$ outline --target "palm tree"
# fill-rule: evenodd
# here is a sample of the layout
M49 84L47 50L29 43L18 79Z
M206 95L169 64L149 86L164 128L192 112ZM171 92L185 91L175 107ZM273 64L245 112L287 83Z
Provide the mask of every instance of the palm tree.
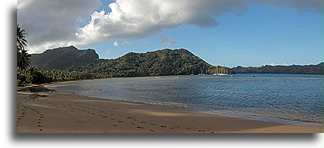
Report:
M27 34L24 29L21 29L18 24L17 27L17 66L19 71L23 71L23 70L27 69L30 63L31 59L30 57L31 57L27 52L27 50L25 50L25 46L27 46L27 40L25 39L25 35Z
M28 68L29 65L31 60L30 57L31 57L27 52L27 50L23 49L19 52L17 52L17 62L18 70L21 71L22 71Z
M21 29L18 24L17 27L17 48L20 52L20 50L24 50L25 48L23 47L27 46L27 42L28 43L26 39L25 40L25 35L27 35L27 34L24 29Z

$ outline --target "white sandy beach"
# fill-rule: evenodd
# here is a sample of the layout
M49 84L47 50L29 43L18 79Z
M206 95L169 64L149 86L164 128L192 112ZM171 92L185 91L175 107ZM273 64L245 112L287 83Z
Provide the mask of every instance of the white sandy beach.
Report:
M151 105L133 103L127 102L93 98L74 95L72 94L52 91L46 92L41 92L19 91L17 94L17 133L322 133L324 128L317 126L289 125L251 120L247 120L231 117L207 114L185 110L175 109Z

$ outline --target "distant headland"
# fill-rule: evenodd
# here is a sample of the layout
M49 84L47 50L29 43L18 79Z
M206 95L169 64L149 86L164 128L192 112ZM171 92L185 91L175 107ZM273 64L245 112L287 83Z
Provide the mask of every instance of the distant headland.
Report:
M260 67L245 67L237 66L239 67L234 67L233 70L236 73L260 73L279 74L323 74L323 62L320 63L316 65L287 65L289 66L283 65L279 65L275 66L267 65Z

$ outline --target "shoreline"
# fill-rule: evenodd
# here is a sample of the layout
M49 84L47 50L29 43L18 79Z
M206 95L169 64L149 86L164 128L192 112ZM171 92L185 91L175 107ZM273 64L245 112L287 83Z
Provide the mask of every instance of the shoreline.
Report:
M323 133L323 128L319 126L299 125L293 125L242 119L238 118L197 112L181 109L177 109L141 103L136 103L80 96L69 93L47 91L43 92L37 92L19 91L17 94L17 133Z
M319 121L304 120L291 118L286 118L274 116L253 115L247 114L239 114L242 113L251 113L249 112L231 113L221 112L223 113L216 112L218 113L210 112L201 112L203 113L215 115L225 116L230 117L242 119L248 120L261 121L266 122L283 124L294 125L303 125L310 126L323 127L323 122ZM195 112L199 112L201 111L197 111Z
M234 112L236 113L230 112L217 112L203 111L186 108L180 107L170 107L166 105L160 105L152 104L141 102L134 102L122 100L116 100L108 98L102 98L90 97L91 98L97 99L101 99L113 101L120 101L130 103L134 103L146 105L151 105L169 108L179 109L184 110L214 115L224 116L242 119L249 120L260 121L267 122L284 124L295 125L300 125L313 126L322 127L323 125L323 121L304 120L302 119L288 118L277 116L265 115L259 114L255 114L251 112ZM62 86L62 84L73 82L89 81L94 80L102 80L100 79L88 79L86 80L63 81L44 84L45 87L50 87L55 88L55 86ZM142 78L140 77L119 77L115 79L134 78ZM90 96L84 96L75 94L71 92L65 92L67 93L71 93L74 95L82 97L88 97ZM106 79L113 79L111 78L103 78ZM155 76L149 76L152 77L157 77Z
M164 75L160 76L143 76L127 77L116 77L102 78L86 79L71 80L61 81L55 81L48 83L41 84L45 86L51 85L57 83L62 83L75 82L86 81L97 80L114 79L119 79L136 78L144 78L148 77L146 78L155 77L163 77L180 76L192 76L190 75ZM238 74L281 74L286 75L286 73L236 73L234 74L227 74L230 75L234 75L234 76ZM322 75L324 76L323 74L312 74L306 73L308 74L291 74L294 75ZM209 76L213 76L215 75L209 74L206 75ZM196 76L200 76L198 75L193 75ZM288 73L287 75L289 75Z

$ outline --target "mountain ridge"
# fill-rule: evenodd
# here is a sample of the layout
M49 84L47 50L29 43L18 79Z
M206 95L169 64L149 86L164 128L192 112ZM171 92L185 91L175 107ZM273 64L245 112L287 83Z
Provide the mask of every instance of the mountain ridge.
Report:
M40 54L31 54L31 66L37 66L41 68L46 70L55 69L60 69L63 67L69 67L77 65L81 65L93 62L99 59L99 55L96 53L94 49L79 50L75 47L74 46L71 46L67 47L63 47L51 49L47 50Z
M324 63L322 62L316 65L278 65L274 66L270 65L266 65L259 67L245 67L239 66L232 68L235 73L261 73L280 74L323 74L323 67Z
M228 67L214 66L201 59L186 49L164 49L143 53L130 52L120 57L113 59L99 59L99 57L93 49L83 50L79 50L73 46L64 47L48 50L40 54L36 54L32 55L32 66L36 66L43 70L62 70L83 72L91 75L95 75L99 77L123 77L146 76L176 75L203 74L212 74L219 73L231 74L235 73Z

